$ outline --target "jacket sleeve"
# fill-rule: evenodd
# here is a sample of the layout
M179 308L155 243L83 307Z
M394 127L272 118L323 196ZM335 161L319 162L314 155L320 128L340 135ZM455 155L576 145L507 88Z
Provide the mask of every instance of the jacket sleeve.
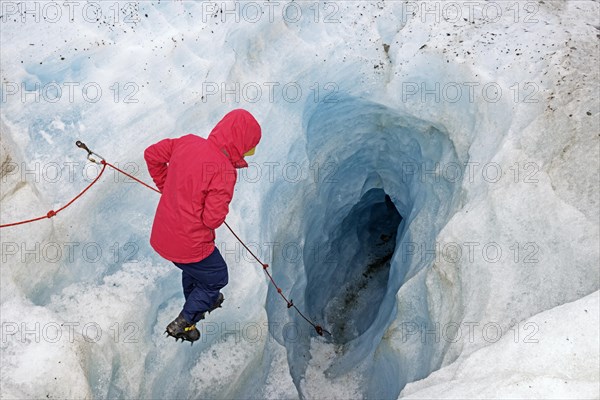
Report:
M165 139L157 143L148 147L143 154L150 174L158 189L162 192L166 180L168 169L168 163L170 160L173 144L173 139Z
M217 229L224 221L229 211L229 205L233 196L234 187L236 180L236 171L224 171L222 170L214 175L210 183L208 192L206 198L202 218L203 224L210 229Z

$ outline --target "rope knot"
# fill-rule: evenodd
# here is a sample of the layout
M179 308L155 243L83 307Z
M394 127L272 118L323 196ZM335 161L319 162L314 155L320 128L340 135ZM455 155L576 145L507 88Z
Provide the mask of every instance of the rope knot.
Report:
M57 213L53 210L51 210L47 213L46 217L49 218L51 218L55 216L56 214Z
M265 263L266 264L262 264L263 269L265 270L269 268L269 265Z
M280 295L282 293L282 289L278 287L277 290L277 291Z
M320 325L316 325L315 328L316 332L321 336L323 336L323 329Z
M294 306L293 301L294 300L291 300L287 302L287 307L288 309L293 307Z

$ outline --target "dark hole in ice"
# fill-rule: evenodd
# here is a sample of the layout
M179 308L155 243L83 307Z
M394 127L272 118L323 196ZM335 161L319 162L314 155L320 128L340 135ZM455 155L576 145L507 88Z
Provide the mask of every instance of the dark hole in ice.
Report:
M398 227L402 219L392 200L383 189L371 189L362 196L358 203L353 206L337 231L334 241L334 246L340 249L347 249L349 254L345 261L346 265L338 264L328 302L325 311L326 324L331 327L334 341L338 343L345 343L359 336L367 330L373 321L386 292L391 262L395 250Z

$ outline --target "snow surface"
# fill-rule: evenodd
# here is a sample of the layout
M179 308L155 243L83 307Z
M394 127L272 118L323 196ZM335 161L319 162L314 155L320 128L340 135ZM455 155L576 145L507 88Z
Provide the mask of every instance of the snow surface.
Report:
M111 171L83 198L53 219L1 230L1 398L599 398L599 142L599 51L600 7L596 1L544 1L536 2L337 2L253 3L161 1L93 3L71 2L72 20L66 5L30 2L1 2L1 222L5 223L41 215L62 205L99 173L73 144L77 139L141 179L149 180L141 153L154 141L191 132L204 136L227 111L241 106L256 114L264 133L250 169L241 173L228 221L271 267L275 278L296 305L334 334L321 338L281 301L256 265L225 228L218 231L217 240L231 271L224 306L202 323L203 338L192 347L164 338L164 326L178 314L183 301L178 270L153 252L147 241L158 196Z

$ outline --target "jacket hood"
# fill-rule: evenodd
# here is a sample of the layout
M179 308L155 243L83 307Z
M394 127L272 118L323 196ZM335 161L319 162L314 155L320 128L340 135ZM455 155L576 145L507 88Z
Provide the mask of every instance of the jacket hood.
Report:
M230 160L235 168L243 168L248 166L242 155L258 145L261 138L261 127L251 113L243 109L237 109L228 113L218 122L209 135L208 140L217 146Z

